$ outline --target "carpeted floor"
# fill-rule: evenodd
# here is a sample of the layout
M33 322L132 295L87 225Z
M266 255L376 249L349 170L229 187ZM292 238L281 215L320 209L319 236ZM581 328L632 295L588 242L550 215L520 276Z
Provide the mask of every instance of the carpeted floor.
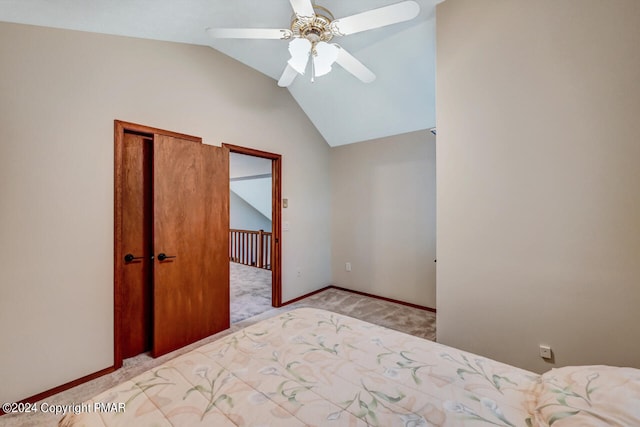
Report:
M229 329L156 359L144 354L125 360L123 367L115 372L101 377L45 399L49 405L61 404L80 403L115 385L134 377L164 362L261 320L300 307L313 307L329 310L431 340L435 340L436 317L434 313L344 291L330 288L292 304L276 309L272 308L256 316L234 323ZM0 417L0 426L12 427L55 426L61 417L39 412L34 414L8 414Z
M421 314L422 310L410 309L408 313L418 312L418 316L405 315L406 306L400 305L337 290L327 290L320 295L312 296L291 306L307 306L319 308L324 308L394 329L401 330L408 333L428 339L435 340L435 321L425 325L425 317ZM230 263L230 299L231 323L235 324L263 313L272 309L271 300L271 294L272 278L271 271L235 263Z
M435 341L436 337L436 317L435 313L353 293L337 289L328 289L292 304L276 310L289 310L299 307L309 307L320 308L346 315L402 332L430 340Z
M231 323L233 324L264 312L272 308L272 271L230 262L230 264L230 301Z

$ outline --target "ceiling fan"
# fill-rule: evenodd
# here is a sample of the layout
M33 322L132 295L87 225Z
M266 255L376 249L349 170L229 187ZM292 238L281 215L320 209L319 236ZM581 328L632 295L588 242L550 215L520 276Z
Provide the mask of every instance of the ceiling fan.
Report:
M335 62L363 82L370 83L376 78L375 74L338 44L328 42L335 37L344 36L410 20L419 14L419 5L414 1L405 1L342 18L335 19L331 12L325 8L314 4L309 0L289 0L294 12L289 29L235 28L208 28L207 32L214 38L255 39L276 39L289 40L289 52L291 56L278 82L278 86L285 87L291 85L298 74L304 75L311 56L311 81L330 72Z

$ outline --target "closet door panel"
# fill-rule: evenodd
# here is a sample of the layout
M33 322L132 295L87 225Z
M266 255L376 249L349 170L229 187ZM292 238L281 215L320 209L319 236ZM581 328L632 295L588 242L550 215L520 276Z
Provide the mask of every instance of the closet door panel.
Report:
M152 231L151 170L151 138L126 132L123 137L122 232L122 247L130 258L123 262L121 297L122 301L121 310L122 322L128 330L122 336L122 357L127 358L148 351L151 347L151 322L152 258L151 235Z
M154 263L153 318L153 356L156 357L191 343L229 327L229 271L228 248L229 211L228 150L160 134L155 134L153 146L153 210L154 214L153 241L155 258Z

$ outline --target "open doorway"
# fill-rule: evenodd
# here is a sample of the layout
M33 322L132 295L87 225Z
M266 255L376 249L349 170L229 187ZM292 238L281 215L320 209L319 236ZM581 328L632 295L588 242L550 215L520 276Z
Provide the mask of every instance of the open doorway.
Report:
M281 305L280 244L281 192L280 155L227 144L222 145L230 150L229 156L230 222L229 239L230 283L230 307L231 323L235 323Z

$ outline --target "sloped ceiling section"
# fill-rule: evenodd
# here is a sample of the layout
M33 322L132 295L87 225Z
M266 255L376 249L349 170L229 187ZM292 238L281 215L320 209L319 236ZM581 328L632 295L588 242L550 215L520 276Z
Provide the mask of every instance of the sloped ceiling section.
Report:
M335 64L332 72L311 82L307 76L298 76L288 90L330 145L335 146L435 127L435 5L442 0L416 0L422 8L419 16L411 21L334 39L339 44L371 69L378 76L373 83L364 84ZM20 23L210 46L273 78L275 85L289 59L288 42L281 40L213 40L204 30L209 27L288 28L293 12L287 0L192 0L185 2L170 0L119 0L115 1L93 0L1 0L0 21ZM399 2L399 0L317 0L318 4L327 8L338 18Z
M230 190L240 197L264 216L270 221L272 220L272 179L271 175L272 161L268 159L231 152L230 155Z
M232 181L230 184L230 189L254 208L270 221L272 221L272 205L271 194L272 182L270 177L268 178L260 178L238 181Z

